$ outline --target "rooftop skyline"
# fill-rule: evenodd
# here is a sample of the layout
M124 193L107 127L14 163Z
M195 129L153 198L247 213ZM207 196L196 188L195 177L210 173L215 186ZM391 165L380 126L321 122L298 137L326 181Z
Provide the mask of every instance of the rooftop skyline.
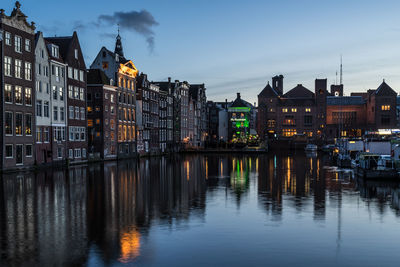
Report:
M165 80L169 77L194 83L206 83L208 99L219 101L236 99L236 92L241 92L244 99L252 103L256 102L257 95L276 74L284 74L284 93L300 84L313 91L315 78L328 78L328 84L334 84L340 64L340 55L343 55L343 77L346 94L378 88L383 79L398 92L400 85L400 54L398 50L400 39L399 19L396 12L400 6L398 1L346 1L340 0L330 3L318 1L264 1L252 0L245 3L237 1L189 1L179 0L163 1L141 0L133 2L125 0L107 1L75 1L61 2L55 5L53 1L45 0L38 3L34 1L21 1L21 9L45 36L71 35L75 29L78 33L88 68L102 45L113 51L119 23L125 56L133 60L139 71L148 74L150 80L158 81ZM5 0L2 5L8 15L12 11L15 0Z

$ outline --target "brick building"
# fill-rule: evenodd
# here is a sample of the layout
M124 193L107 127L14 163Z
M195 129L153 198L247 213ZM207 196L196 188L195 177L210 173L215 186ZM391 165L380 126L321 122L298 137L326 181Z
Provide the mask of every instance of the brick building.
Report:
M10 16L6 15L3 9L0 10L0 51L1 63L0 82L2 89L1 99L2 109L0 113L0 125L2 134L0 139L1 153L1 169L6 169L26 167L32 166L35 162L35 104L35 50L34 46L35 42L35 27L34 23L28 23L26 15L21 10L18 0Z
M283 75L273 77L272 87L268 84L258 96L258 125L257 127L259 136L263 139L268 138L289 138L294 136L303 135L310 138L323 137L323 131L325 127L326 113L326 98L329 94L327 90L327 79L315 79L315 91L313 92L299 84L294 88L283 94Z
M102 69L111 82L109 83L116 85L118 95L117 99L118 103L117 108L118 121L117 125L118 133L117 137L118 143L118 157L123 158L136 156L136 78L138 74L138 70L132 61L125 58L122 45L121 37L118 33L116 40L115 50L112 52L104 47L102 47L91 65L91 69Z
M117 114L116 110L117 100L117 87L111 84L110 80L101 69L91 69L88 73L87 82L87 112L88 134L88 149L90 157L106 159L113 159L117 158Z

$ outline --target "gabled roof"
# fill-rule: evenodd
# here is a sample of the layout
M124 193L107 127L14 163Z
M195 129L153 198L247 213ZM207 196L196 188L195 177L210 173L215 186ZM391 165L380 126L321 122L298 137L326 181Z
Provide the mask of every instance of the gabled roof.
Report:
M261 92L258 96L267 97L274 97L278 96L278 94L270 85L268 81L268 84L266 86Z
M68 36L66 37L46 37L45 40L47 43L51 43L57 45L59 48L60 55L64 58L66 58L69 50L70 44L72 43L73 37L74 36Z
M362 96L336 96L338 97L332 96L327 96L327 105L336 105L340 106L349 105L364 105L365 103L365 101Z
M110 85L110 80L102 70L98 69L91 69L88 71L87 78L87 84L89 85L94 84L98 85L96 84Z
M314 93L300 84L294 88L289 91L285 94L282 96L285 98L314 98Z
M380 86L379 86L375 92L376 95L385 96L390 96L397 95L397 94L384 80Z

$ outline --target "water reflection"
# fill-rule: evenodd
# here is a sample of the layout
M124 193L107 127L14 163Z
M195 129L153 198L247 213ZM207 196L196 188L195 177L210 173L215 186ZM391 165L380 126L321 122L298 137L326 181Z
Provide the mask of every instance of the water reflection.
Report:
M289 209L300 215L311 212L313 221L327 224L328 213L335 213L335 226L336 245L338 252L342 241L342 229L344 205L352 205L358 201L358 196L379 214L393 212L396 216L400 216L400 189L397 183L369 183L353 180L350 173L327 168L330 158L288 153L282 154L259 156L226 155L189 156L133 161L109 162L64 170L50 169L34 173L15 175L4 175L0 181L0 265L35 265L48 266L71 265L93 265L144 264L155 261L163 255L156 247L160 241L158 231L167 231L169 236L187 231L200 224L206 227L213 227L207 214L216 211L223 221L230 209L229 204L222 208L217 205L222 201L232 201L238 210L252 210L252 217L261 212L278 225L290 217L285 211ZM250 225L255 222L249 219L246 223ZM258 202L252 203L253 195ZM222 258L213 259L218 263ZM229 232L230 237L236 233ZM218 240L207 240L211 243ZM170 241L171 249L174 243Z

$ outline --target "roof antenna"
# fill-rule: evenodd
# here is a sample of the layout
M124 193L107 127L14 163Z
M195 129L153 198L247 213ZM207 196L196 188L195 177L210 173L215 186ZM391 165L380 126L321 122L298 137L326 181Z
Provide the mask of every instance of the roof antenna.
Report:
M342 56L341 54L341 58L340 71L340 85L343 85L343 69L342 60Z
M120 35L120 24L119 23L117 24L118 28L118 35Z
M338 72L336 70L336 74L335 85L337 85L338 77Z

